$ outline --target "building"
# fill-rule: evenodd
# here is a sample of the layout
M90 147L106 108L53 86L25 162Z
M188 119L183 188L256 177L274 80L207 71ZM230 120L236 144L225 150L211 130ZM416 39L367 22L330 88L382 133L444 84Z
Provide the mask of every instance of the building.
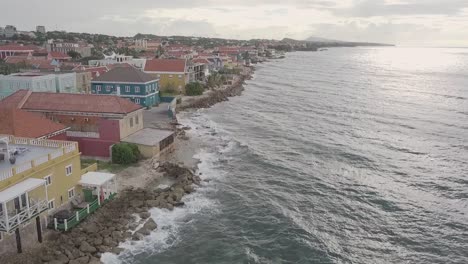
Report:
M50 73L32 72L30 73L20 73L9 75L0 75L0 97L5 97L19 90L24 89L30 90L36 92L46 92L69 93L77 93L76 84L76 72L68 73Z
M191 72L187 64L187 61L183 59L155 59L151 60L147 60L144 67L144 72L150 74L155 78L159 78L160 87L161 91L165 91L179 93L185 93L185 85L195 79L194 78L193 72Z
M4 37L4 28L2 27L0 27L0 37Z
M114 95L128 99L135 103L145 107L150 107L159 104L159 79L149 74L143 72L133 67L116 67L111 70L93 79L91 83L91 94L99 94Z
M32 92L25 90L20 90L11 96L4 98L0 104L16 105L19 109L39 114L55 122L60 123L69 128L66 133L68 140L78 142L81 151L84 156L110 158L110 147L114 144L143 128L143 108L139 105L133 103L126 99L113 95L73 94L57 93Z
M87 208L92 204L96 203L100 205L113 197L116 191L113 175L95 173L87 171L96 170L94 166L81 171L80 153L77 142L50 140L43 140L32 138L15 137L10 135L0 136L0 253L16 251L21 254L23 247L31 247L38 242L42 242L43 232L47 226L55 226L56 229L60 229L53 215L57 210L69 210L71 215L75 214L83 218L89 215L81 211L77 214L73 205L78 204ZM65 220L60 227L64 225L66 230L78 221L73 217ZM99 196L99 189L103 195ZM93 179L89 178L91 173ZM101 185L96 186L99 181Z
M136 59L131 56L129 56L118 54L113 53L112 55L106 56L105 54L105 58L100 60L89 60L88 63L91 66L97 67L102 66L108 66L116 64L128 64L140 69L142 69L145 63L146 59Z
M78 52L81 56L82 57L87 57L91 56L91 52L92 46L84 43L77 43L63 42L59 42L52 40L48 40L48 42L46 45L47 51L54 51L63 53L68 54L68 52L73 51Z
M159 157L159 156L171 151L174 149L174 137L175 139L174 131L148 128L145 128L123 139L122 138L122 142L136 144L142 156L145 158Z
M23 56L31 54L35 51L35 48L28 46L24 46L16 44L7 44L9 45L4 45L0 46L0 59L5 59L6 57L23 55Z
M6 38L10 38L17 34L17 30L15 26L10 25L6 25L6 27L4 29L4 34Z
M36 26L36 32L43 34L46 34L46 31L45 26Z

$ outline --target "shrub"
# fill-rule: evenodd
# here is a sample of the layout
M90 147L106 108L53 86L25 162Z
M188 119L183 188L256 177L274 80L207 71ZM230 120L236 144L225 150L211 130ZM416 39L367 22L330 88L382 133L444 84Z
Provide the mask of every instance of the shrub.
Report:
M115 144L112 148L112 161L113 163L122 164L129 164L136 163L139 159L141 155L139 151L137 146L135 144L123 143L118 143L120 144Z
M186 95L191 96L195 96L203 94L204 89L201 83L197 82L191 82L193 83L188 83L185 88L186 88Z

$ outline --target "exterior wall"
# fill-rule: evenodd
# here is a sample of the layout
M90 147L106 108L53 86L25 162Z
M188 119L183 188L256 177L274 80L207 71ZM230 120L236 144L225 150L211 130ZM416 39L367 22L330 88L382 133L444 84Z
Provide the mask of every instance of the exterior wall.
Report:
M117 142L121 140L120 133L121 130L120 125L120 120L108 119L101 118L99 122L99 129L100 139L107 141Z
M70 141L74 141L78 142L79 148L83 156L96 157L100 157L109 158L110 156L110 152L109 148L114 144L118 142L119 141L106 140L91 138L68 137L69 142Z
M157 96L159 92L159 84L158 80L154 80L156 81L145 83L116 83L96 82L92 82L91 93L94 94L118 95L118 96L129 99L133 102L145 107L150 107L159 104L159 96Z
M64 93L77 93L76 82L76 73L74 72L72 73L56 74L55 77L56 78L57 92Z
M91 93L91 88L92 72L77 72L76 75L76 88L78 93L82 93L87 94Z
M56 75L50 74L49 75L33 76L25 76L5 75L7 76L0 75L0 96L8 96L17 91L21 89L26 89L31 90L34 92L57 92L57 84L55 76Z
M156 78L159 78L160 88L161 91L167 91L171 89L172 88L175 92L180 94L185 93L185 86L189 81L189 74L183 73L166 73L160 72L162 73L154 72L146 72Z
M143 129L143 110L141 109L139 110L129 114L123 119L119 120L120 126L120 138L119 140L124 138L142 129Z

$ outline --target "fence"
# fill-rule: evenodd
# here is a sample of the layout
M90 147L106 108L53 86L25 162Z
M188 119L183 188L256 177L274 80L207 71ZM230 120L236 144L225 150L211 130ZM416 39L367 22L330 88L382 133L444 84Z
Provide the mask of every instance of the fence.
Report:
M80 210L75 212L75 215L67 219L65 219L63 223L58 223L58 219L54 218L54 226L55 230L67 231L72 228L76 226L82 221L101 207L106 203L111 200L116 196L116 193L113 193L102 203L99 202L98 198L96 199L92 202L88 204L86 208Z

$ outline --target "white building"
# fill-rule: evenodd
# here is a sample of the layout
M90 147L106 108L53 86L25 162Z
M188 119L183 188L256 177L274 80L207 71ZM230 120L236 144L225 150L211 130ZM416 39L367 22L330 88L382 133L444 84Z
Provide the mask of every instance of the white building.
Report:
M9 75L0 75L0 98L8 96L16 91L24 89L33 91L34 92L48 92L71 93L77 93L76 82L76 73L37 73L21 73Z
M143 69L144 65L145 65L146 59L138 59L134 58L131 56L129 56L118 54L113 53L112 55L108 56L105 55L105 58L100 60L90 60L88 61L88 65L93 66L106 66L114 64L118 64L127 63L139 69Z
M52 51L61 52L65 54L66 54L70 51L74 51L80 53L81 57L87 57L91 56L92 52L92 45L88 45L81 43L56 42L53 40L48 40L46 47L48 52Z

